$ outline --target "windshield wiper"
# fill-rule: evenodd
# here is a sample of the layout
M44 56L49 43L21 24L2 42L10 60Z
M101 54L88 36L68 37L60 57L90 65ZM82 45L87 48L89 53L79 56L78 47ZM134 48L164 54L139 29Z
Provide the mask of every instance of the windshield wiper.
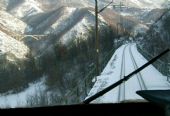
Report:
M170 51L170 49L168 49L166 50L154 58L149 61L145 64L133 72L126 76L122 79L113 84L101 91L90 97L83 101L84 104L88 104L92 101L103 95L111 90L115 88L124 82L125 82L131 78L132 76L133 78L133 75L139 72L148 66L153 63L158 59L168 52Z

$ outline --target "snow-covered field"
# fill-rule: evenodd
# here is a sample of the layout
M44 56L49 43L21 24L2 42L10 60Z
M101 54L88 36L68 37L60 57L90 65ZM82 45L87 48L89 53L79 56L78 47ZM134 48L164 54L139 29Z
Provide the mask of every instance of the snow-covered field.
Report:
M34 83L29 84L29 87L23 91L19 93L15 94L11 94L3 95L0 94L0 108L10 108L23 107L27 107L27 99L29 96L33 96L34 95L38 93L36 92L43 91L46 89L46 86L44 85L45 77L42 77L41 80L38 81Z
M170 83L166 82L166 77L164 76L157 70L151 65L146 68L140 72L140 74L144 83L145 84L142 83L141 78L137 77L137 75L136 75L120 86L117 87L104 95L93 101L91 102L94 103L117 103L125 101L129 101L133 100L134 101L143 100L143 98L137 95L135 91L142 90L159 90L170 89ZM121 72L122 56L124 50L125 66L125 76L129 74L135 70L134 67L131 57L130 50L131 49L133 55L138 67L139 67L146 63L148 61L138 52L135 44L128 44L122 46L118 49L116 51L101 74L101 75L97 77L97 80L90 92L87 98L102 90L107 87L121 79L120 74ZM124 89L121 88L124 87ZM142 86L140 85L143 84Z

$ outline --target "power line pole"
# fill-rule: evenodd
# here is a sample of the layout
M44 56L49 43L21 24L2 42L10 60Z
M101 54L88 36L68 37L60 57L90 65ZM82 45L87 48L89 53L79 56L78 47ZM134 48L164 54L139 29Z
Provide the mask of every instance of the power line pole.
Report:
M99 35L98 21L98 14L104 10L110 5L113 3L113 0L105 6L100 10L98 10L98 0L95 0L95 23L96 21L95 26L95 42L96 56L95 54L96 59L95 57L96 63L96 75L97 77L100 73L100 61L99 57L100 49L99 41L99 37L98 33ZM97 78L96 76L95 80Z
M100 68L99 55L99 37L98 32L99 34L98 27L98 0L95 0L95 23L96 21L95 26L95 42L96 56L96 76L98 76L100 72Z

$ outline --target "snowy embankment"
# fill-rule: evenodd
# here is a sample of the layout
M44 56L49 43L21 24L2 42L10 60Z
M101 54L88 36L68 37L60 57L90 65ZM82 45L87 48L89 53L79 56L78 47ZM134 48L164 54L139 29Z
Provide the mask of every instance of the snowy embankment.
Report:
M166 82L166 77L164 76L157 70L151 65L146 68L136 75L135 75L130 79L126 82L115 88L92 102L93 103L118 103L126 101L136 101L134 102L141 101L145 101L144 99L136 94L136 91L141 90L159 90L170 89L170 83ZM135 70L135 68L132 56L134 57L134 59L136 62L137 67L139 67L146 63L148 61L138 52L135 44L128 44L122 46L118 49L116 51L101 74L101 75L97 77L97 80L90 92L87 98L102 90L107 87L116 82L125 76L126 76ZM122 65L123 58L124 60L124 65ZM125 71L123 69L122 71L122 66L124 67ZM131 55L130 51L132 51L132 55ZM124 74L121 78L120 74L121 75Z
M143 78L147 86L148 90L153 90L157 89L159 90L166 89L170 89L170 83L167 82L167 78L163 75L152 65L151 65L147 67L142 71L141 71ZM134 52L133 56L134 55L136 62L137 60L138 67L139 67L148 62L141 54L137 51L136 46L132 46L132 52Z
M23 107L27 107L28 102L29 104L28 97L29 97L34 95L38 93L37 92L41 91L45 91L46 87L44 84L45 79L45 75L43 78L40 78L42 79L34 83L29 84L29 87L23 91L19 93L14 94L10 94L4 95L0 94L0 108L10 108Z

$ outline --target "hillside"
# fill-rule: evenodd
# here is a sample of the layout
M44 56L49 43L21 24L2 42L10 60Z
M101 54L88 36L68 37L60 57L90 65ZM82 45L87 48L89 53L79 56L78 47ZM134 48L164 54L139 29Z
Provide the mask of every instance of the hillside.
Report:
M24 32L27 26L27 24L20 20L16 18L12 15L3 10L0 10L0 23L1 27L0 25L1 30L5 32L5 30L7 34L12 35L9 33L13 33L11 34L15 33L24 34ZM12 19L14 20L11 20Z
M148 47L152 48L151 47L151 45L153 49L156 48L154 49L158 49L153 51L155 51L158 52L157 53L166 48L170 45L169 42L169 23L170 11L168 10L166 11L164 11L164 12L158 20L151 26L150 31L149 29L147 33L144 37L143 41L145 41L142 43L146 44L146 41L153 41L153 45L151 42L151 44L150 43ZM152 50L147 49L151 52L150 50ZM158 50L159 48L159 51L157 51ZM156 53L151 53L154 54ZM162 47L163 46L165 47Z
M30 15L26 14L32 7L28 7L24 6L28 4L23 2L18 4L9 10L1 10L3 17L0 21L2 25L0 26L3 34L4 38L2 42L5 44L1 47L2 52L7 46L11 46L11 49L7 51L0 56L1 61L6 63L1 65L0 72L3 72L1 80L1 87L0 91L1 95L9 95L18 93L29 87L29 83L33 83L38 79L43 77L43 75L46 75L45 85L47 86L45 92L52 92L52 96L55 96L58 105L59 104L64 104L65 102L64 97L62 101L60 96L64 96L73 89L78 82L86 76L89 71L93 68L94 57L94 18L95 20L94 12L86 8L68 7L63 6L56 9L50 11L46 11L38 13L36 12ZM104 44L101 44L101 60L107 53L107 51L111 49L113 42L109 42L113 39L114 34L110 27L101 15L99 18L100 30L101 34L100 35L101 40L100 41ZM45 35L45 37L38 39L29 36L24 38L20 41L13 38L14 35L23 35L26 34L30 34ZM74 100L80 100L85 97L85 93L77 97L72 96ZM17 58L16 56L21 57L20 53L27 48L26 54L23 54L24 59ZM26 7L25 11L25 13L21 12L21 15L18 15L21 8L23 8ZM8 81L7 83L4 83L5 76ZM89 66L92 65L92 67L88 69L84 68ZM80 93L83 88L80 84ZM12 78L12 76L17 76L16 78ZM11 12L15 12L13 16ZM72 103L76 101L68 101ZM55 104L54 100L51 104ZM16 19L11 21L10 19ZM7 43L4 43L5 39ZM20 47L20 44L24 46ZM87 88L90 88L89 84ZM8 53L6 56L6 52Z
M161 16L151 27L147 32L146 34L138 38L140 38L137 46L141 49L144 49L140 52L148 59L150 59L152 58L156 55L160 53L166 49L169 48L170 44L170 34L169 36L170 31L169 27L170 11L168 10L161 15ZM165 75L169 75L169 65L170 59L169 61L170 56L169 52L167 55L163 57L153 65L159 70L159 71Z

